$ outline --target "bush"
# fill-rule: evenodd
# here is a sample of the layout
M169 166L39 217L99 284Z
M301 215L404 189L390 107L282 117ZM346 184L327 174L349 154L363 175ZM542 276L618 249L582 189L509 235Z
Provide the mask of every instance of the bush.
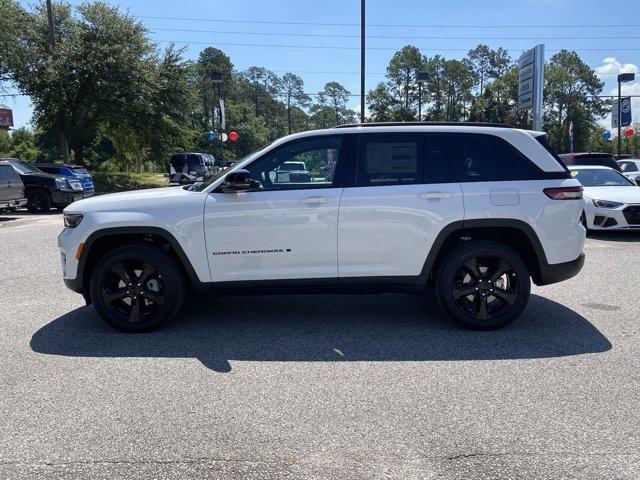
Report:
M168 186L168 177L166 174L148 173L108 172L91 172L94 182L96 192L101 193L109 193L134 190L163 187Z

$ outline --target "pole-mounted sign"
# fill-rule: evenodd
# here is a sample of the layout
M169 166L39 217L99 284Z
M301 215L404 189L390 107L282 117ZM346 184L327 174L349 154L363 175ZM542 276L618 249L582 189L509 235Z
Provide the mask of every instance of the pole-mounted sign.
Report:
M544 45L540 44L523 53L518 60L519 68L518 111L529 109L533 109L533 130L540 130L542 127L542 111L543 95L544 73Z
M630 126L632 122L631 103L631 97L621 97L620 101L621 107L620 113L618 113L618 100L616 99L613 100L612 113L612 128L614 129L618 128L618 119L620 119L620 126L625 127Z

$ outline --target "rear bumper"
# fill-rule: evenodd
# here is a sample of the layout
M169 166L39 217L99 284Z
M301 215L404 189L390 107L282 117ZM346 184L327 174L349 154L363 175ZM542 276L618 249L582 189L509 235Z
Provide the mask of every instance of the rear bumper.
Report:
M585 258L584 252L582 253L574 260L557 264L551 264L545 263L540 265L540 275L538 278L534 278L534 282L539 286L551 284L560 282L576 276L581 270L584 264Z
M16 208L26 206L27 202L27 198L19 198L21 199L4 200L0 200L0 208Z

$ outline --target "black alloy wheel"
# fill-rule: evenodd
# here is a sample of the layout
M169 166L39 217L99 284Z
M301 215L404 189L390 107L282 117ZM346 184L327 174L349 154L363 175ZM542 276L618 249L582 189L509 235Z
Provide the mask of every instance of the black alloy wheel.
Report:
M486 330L500 328L510 323L517 318L524 309L530 296L530 273L522 259L510 248L497 242L480 240L465 242L453 248L439 263L435 278L435 289L438 302L445 314L467 327Z
M97 311L106 322L121 330L129 332L140 332L152 330L164 324L176 315L184 301L185 289L182 271L170 254L159 246L152 244L134 244L117 248L102 257L91 274L90 283L90 297Z
M101 293L103 302L113 315L125 319L130 323L139 323L158 312L166 299L164 283L161 275L151 264L144 262L129 261L115 263L107 272L103 279Z
M499 257L493 256L483 256L469 258L459 269L451 286L452 294L458 308L464 314L478 321L488 320L504 313L514 307L519 291L519 284L517 275L513 267L506 261Z
M48 194L42 191L38 190L31 190L27 195L27 206L28 210L32 213L41 213L48 212L51 207L51 200Z

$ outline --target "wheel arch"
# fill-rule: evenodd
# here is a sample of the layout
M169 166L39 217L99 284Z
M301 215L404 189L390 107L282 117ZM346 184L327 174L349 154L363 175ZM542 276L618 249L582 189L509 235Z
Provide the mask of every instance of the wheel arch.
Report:
M161 227L113 227L95 231L86 239L79 259L76 279L78 280L80 292L87 298L91 274L100 258L108 252L124 245L149 242L166 250L174 259L185 275L186 279L194 286L201 283L191 262L178 241L170 232Z
M437 237L425 261L421 275L430 279L438 264L450 249L461 243L474 240L492 240L507 246L511 248L522 257L536 285L542 283L542 267L547 264L547 258L541 243L536 233L530 225L523 221L515 219L474 219L454 222L446 226Z

